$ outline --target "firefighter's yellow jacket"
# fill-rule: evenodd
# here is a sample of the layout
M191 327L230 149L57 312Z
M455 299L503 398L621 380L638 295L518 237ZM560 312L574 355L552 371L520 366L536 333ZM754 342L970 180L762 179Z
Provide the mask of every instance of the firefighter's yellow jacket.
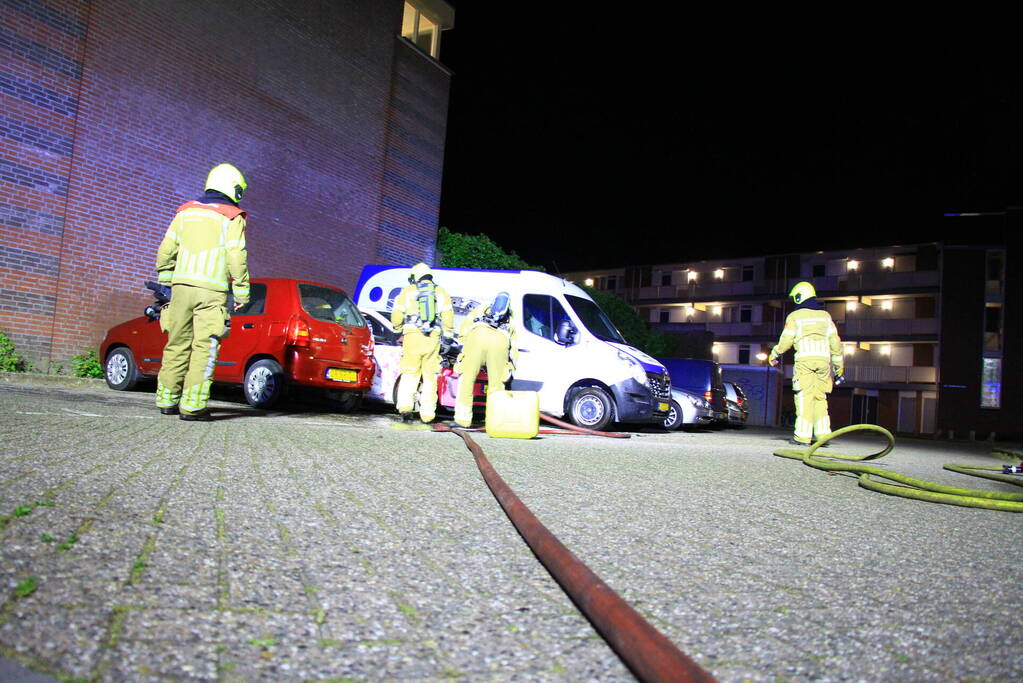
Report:
M237 303L248 303L250 294L245 235L246 213L237 207L226 204L205 203L193 201L182 205L168 228L158 251L156 265L160 283L166 285L183 284L221 292L232 292Z

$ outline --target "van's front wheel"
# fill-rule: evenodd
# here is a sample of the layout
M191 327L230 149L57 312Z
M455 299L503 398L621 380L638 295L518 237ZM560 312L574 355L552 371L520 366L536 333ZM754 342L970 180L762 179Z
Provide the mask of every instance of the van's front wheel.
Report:
M571 399L569 407L569 416L572 422L579 426L596 430L603 430L611 422L613 415L612 402L606 391L598 387L586 387L576 392Z

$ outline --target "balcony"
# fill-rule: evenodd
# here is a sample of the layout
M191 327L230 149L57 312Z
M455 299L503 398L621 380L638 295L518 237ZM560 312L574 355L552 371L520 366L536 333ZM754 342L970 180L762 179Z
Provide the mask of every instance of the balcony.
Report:
M867 318L861 319L852 319L848 318L844 321L837 321L843 338L866 338L885 339L900 336L925 336L936 337L938 332L938 322L936 318L904 319Z
M842 275L819 278L814 278L814 283L818 292L823 296L833 293L853 293L873 291L882 291L896 293L900 290L928 288L936 288L939 284L939 275L937 271L897 272L878 272L858 273L854 271Z
M856 384L935 384L937 380L937 368L932 366L889 366L867 365L847 365L845 367L845 376L847 383ZM785 376L791 379L793 371L793 365L785 365Z

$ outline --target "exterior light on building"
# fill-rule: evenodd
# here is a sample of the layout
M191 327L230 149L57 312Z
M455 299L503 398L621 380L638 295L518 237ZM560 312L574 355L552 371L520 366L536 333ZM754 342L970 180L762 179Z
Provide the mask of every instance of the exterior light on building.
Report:
M720 350L720 346L717 342L712 345L712 352L715 356L716 355L718 354Z
M718 280L722 280L724 275L724 270L720 268L715 270L713 274L714 278Z
M895 259L892 257L887 257L882 260L882 267L889 269L894 268L895 263Z
M891 346L887 344L880 346L880 352L882 355L889 356L891 353Z
M716 316L720 316L722 312L722 307L720 306L714 306L712 310L713 314Z
M698 273L695 271L690 270L687 275L687 279L689 282L693 282L697 280L698 278Z
M850 259L847 263L847 271L854 271L858 270L860 263L858 260Z
M684 313L685 317L690 317L692 316L694 312L694 308L690 305L686 305L684 308Z
M881 300L881 306L882 310L891 311L893 308L893 302L891 299Z
M846 310L851 311L852 311L856 310L858 306L858 302L854 300L851 300L846 302Z
M587 278L584 280L584 284L588 287L593 287L594 283L594 282L593 278Z
M847 356L855 354L855 344L843 344L843 355Z
M769 355L763 352L759 352L755 356L757 360L762 362L767 360L768 356Z

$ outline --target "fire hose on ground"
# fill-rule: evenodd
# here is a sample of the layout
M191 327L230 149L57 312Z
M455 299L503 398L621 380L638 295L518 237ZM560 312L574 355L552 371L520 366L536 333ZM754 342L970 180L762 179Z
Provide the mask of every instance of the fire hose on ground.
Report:
M642 681L707 682L716 680L710 674L682 652L666 637L623 600L553 535L528 509L495 471L479 446L463 428L448 428L461 437L472 454L484 480L512 523L538 559L627 667ZM586 430L602 436L608 434Z
M876 460L888 454L894 447L894 436L887 430L877 425L861 424L841 428L815 442L806 449L786 448L775 450L774 455L801 461L808 466L832 473L847 472L857 474L859 485L864 488L889 495L943 504L1023 513L1023 494L960 488L920 479L893 472L874 466L848 463ZM870 431L881 435L888 441L883 449L875 453L861 456L847 455L836 453L820 454L817 450L838 436L858 431ZM947 470L1016 485L1023 486L1023 478L1001 473L1003 467L948 464L942 467ZM882 478L896 483L891 484L878 481L874 478Z

